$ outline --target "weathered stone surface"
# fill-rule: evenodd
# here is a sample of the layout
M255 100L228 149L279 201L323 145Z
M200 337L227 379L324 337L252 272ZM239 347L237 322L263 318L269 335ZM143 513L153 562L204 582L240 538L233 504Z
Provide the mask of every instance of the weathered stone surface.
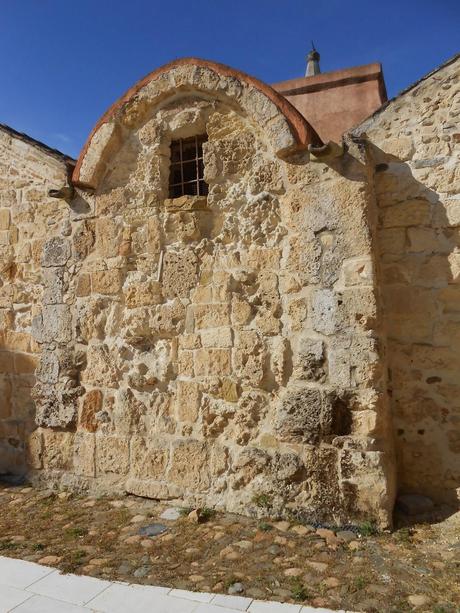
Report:
M196 268L197 264L197 259L194 253L190 251L177 252L169 251L164 255L163 268L163 289L164 293L167 298L180 297L186 297L195 285L197 276Z
M456 138L451 120L458 86L454 80L457 64L448 65L369 119L354 135L345 135L346 155L312 164L306 151L283 160L277 155L293 144L292 132L280 110L252 86L209 70L178 66L166 77L140 91L136 99L119 109L119 117L98 130L81 166L81 178L95 184L96 190L78 190L71 204L47 199L47 188L65 184L65 165L48 153L34 151L11 136L6 147L0 139L0 203L0 421L0 450L12 447L3 431L16 433L11 439L23 443L33 416L43 429L29 439L28 452L34 470L61 471L55 480L84 483L105 492L124 487L128 493L166 499L182 497L185 504L215 506L252 514L257 494L270 500L270 513L302 513L317 522L374 520L383 526L390 522L395 486L390 412L395 420L399 479L404 491L425 493L435 500L452 500L460 477L455 469L460 442L456 431L460 335L456 331L460 309ZM203 162L208 196L167 198L171 139L207 133ZM56 440L42 433L54 429ZM15 420L25 424L21 436Z
M46 267L55 266L64 266L70 258L70 246L69 241L61 237L53 237L46 241L43 247L42 266Z

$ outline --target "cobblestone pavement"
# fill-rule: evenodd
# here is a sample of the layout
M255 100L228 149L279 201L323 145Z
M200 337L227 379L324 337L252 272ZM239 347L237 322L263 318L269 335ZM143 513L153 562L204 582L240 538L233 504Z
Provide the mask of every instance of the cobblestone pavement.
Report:
M106 594L125 593L127 584L138 584L127 591L143 598L164 597L179 599L185 609L168 609L214 613L232 609L229 603L239 603L252 613L281 611L335 610L400 613L410 611L440 613L456 613L459 609L460 513L438 523L400 526L392 533L377 533L371 523L337 528L310 525L295 518L284 520L249 518L204 510L200 513L132 496L116 498L94 498L21 486L0 486L0 554L5 566L14 558L23 560L24 568L38 568L43 574L43 585L50 581L88 585L114 585ZM28 584L5 583L14 602L15 590L28 590L27 595L17 594L18 598L29 598L24 607L42 603L44 598L59 597L58 593L41 593L32 599L32 582L34 589L42 582L40 575ZM89 606L90 594L87 600L72 603L76 607ZM8 574L0 568L0 585ZM276 610L274 601L287 605ZM113 609L96 609L118 611L115 596ZM43 604L44 612L64 609L50 609ZM11 605L2 603L1 612Z

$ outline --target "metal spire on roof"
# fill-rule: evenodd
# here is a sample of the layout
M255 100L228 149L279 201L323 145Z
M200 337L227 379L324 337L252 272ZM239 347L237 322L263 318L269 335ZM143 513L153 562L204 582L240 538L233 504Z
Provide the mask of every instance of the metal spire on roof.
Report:
M314 45L313 41L311 41L312 45L312 50L308 53L307 58L307 64L305 76L312 76L321 73L319 62L320 58L320 54L316 49Z

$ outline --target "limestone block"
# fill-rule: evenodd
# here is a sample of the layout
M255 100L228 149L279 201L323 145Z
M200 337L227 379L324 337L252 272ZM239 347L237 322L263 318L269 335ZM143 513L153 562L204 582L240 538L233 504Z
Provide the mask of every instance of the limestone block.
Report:
M239 375L254 385L258 386L262 383L265 372L266 349L264 344L257 331L251 330L240 330L236 336L235 347L233 358L233 362L235 370Z
M176 411L178 420L194 423L197 421L199 413L201 394L199 384L194 381L177 380L177 384Z
M41 355L36 373L38 380L44 383L53 384L57 383L59 376L59 360L57 352L53 351L44 350Z
M68 284L65 279L65 271L64 267L52 267L44 270L44 275L43 273L45 289L42 300L43 304L59 304L64 302L64 295L68 288Z
M10 226L10 213L9 209L5 208L1 209L0 210L0 230L3 231L8 230Z
M416 199L408 201L385 208L382 212L383 224L384 228L424 225L429 225L431 220L431 206L428 201L420 199Z
M179 349L187 349L189 350L194 349L201 347L201 340L199 334L183 334L179 336Z
M360 257L358 258L354 258L348 259L343 262L341 274L342 274L343 285L347 287L359 285L373 285L374 280L373 263L371 257Z
M107 396L107 391L104 391L104 400L103 409L109 413L108 418L113 424L114 430L119 436L126 437L131 434L145 435L147 421L146 416L149 409L143 401L142 394L135 393L133 388L120 388L114 397ZM157 392L151 394L149 405L153 414L158 415L162 415L169 414L169 406L170 402L169 397Z
M100 175L102 166L101 161L102 156L107 153L110 149L115 147L119 126L112 122L107 122L102 124L92 138L91 145L88 149L84 157L80 172L80 181L91 185L95 185Z
M293 391L287 392L280 404L278 411L276 423L276 429L278 434L282 440L293 442L297 441L309 443L315 443L320 439L324 428L323 411L323 401L321 392L316 389L305 388L298 391Z
M184 329L186 310L184 305L177 299L167 304L163 304L156 307L148 320L148 327L152 334L157 334L161 336L168 336L182 333Z
M81 386L75 386L73 381L64 379L59 385L55 385L43 384L38 381L32 390L31 395L35 401L36 407L36 413L35 420L38 426L56 428L66 428L74 425L77 414L77 404L78 398L84 391Z
M158 254L161 250L161 236L160 223L158 217L150 217L147 222L147 233L146 240L145 244L146 252L150 254Z
M254 135L248 131L236 134L213 141L209 141L206 150L208 157L213 153L222 165L222 173L224 176L244 174L247 168L250 168L255 152L255 142ZM213 180L213 177L208 174L208 178Z
M58 266L64 266L69 260L71 253L69 241L62 237L52 237L44 243L41 263L43 267Z
M194 364L194 352L186 350L180 350L178 358L178 374L182 376L192 377L195 375Z
M76 283L75 292L77 297L85 297L91 295L91 278L90 274L84 273L80 273L76 278Z
M195 254L191 251L185 250L181 252L168 251L164 256L163 261L163 272L162 276L163 292L166 298L183 297L187 297L190 291L197 283L197 259Z
M127 474L129 469L129 439L115 436L109 436L100 434L96 436L96 474L113 473L121 475Z
M277 314L274 314L271 308L260 307L262 308L259 308L256 316L254 322L256 326L260 331L260 332L266 336L273 336L277 335L280 331L281 327L281 322Z
M185 488L190 491L207 491L210 485L210 478L209 461L206 443L195 440L181 440L173 442L172 448L171 465L167 474L168 480L174 484Z
M32 324L32 334L35 340L40 343L49 342L68 343L72 338L72 316L68 305L61 304L59 305L43 305L42 312L33 319Z
M43 438L41 430L37 429L29 434L26 441L26 452L27 464L32 468L38 470L42 469L43 465L42 456L43 458Z
M206 197L200 196L185 195L183 196L171 199L164 199L164 207L166 211L171 212L181 212L188 211L203 210L207 208L207 201Z
M278 164L272 161L262 160L252 171L248 181L250 192L253 194L257 194L264 191L268 191L273 193L280 194L285 191L283 179Z
M223 376L231 374L231 351L227 349L203 349L195 350L195 358L194 363L196 376L210 376L214 375L219 376Z
M52 469L64 470L72 468L74 433L42 429L43 441L43 467L46 469Z
M415 227L410 227L407 229L408 245L408 251L418 253L423 252L434 253L441 248L440 241L435 230L433 228Z
M113 358L107 345L103 344L93 344L88 347L87 354L87 365L85 370L82 374L82 380L91 384L103 387L109 387L114 388L118 387L120 376L117 368L114 363Z
M82 476L93 477L95 476L95 435L82 432L76 432L74 440L74 449L73 462L75 473Z
M89 432L94 433L98 428L98 422L95 415L102 409L103 396L101 390L95 389L89 391L82 397L81 408L79 419L79 424L81 427Z
M302 380L323 382L327 375L327 369L324 345L323 341L319 339L303 337L300 341L294 368L295 377Z
M77 228L73 236L73 250L77 259L81 260L87 257L90 253L93 247L95 241L93 223L85 219Z
M346 289L341 293L343 304L344 317L348 318L348 325L357 329L366 330L373 330L377 324L377 297L373 288L355 287L357 288Z
M351 359L350 355L351 339L347 337L335 337L329 345L328 360L329 376L331 381L336 385L340 387L349 387L351 384Z
M95 228L95 253L100 256L105 257L113 257L118 255L121 242L121 229L116 221L108 217L101 217L96 219Z
M239 398L239 390L238 386L236 382L228 378L223 378L220 385L219 390L219 397L228 402L237 402Z
M271 367L276 383L281 386L285 386L292 373L293 368L292 365L292 350L290 341L287 338L277 337L272 342L269 351L271 358Z
M308 310L308 304L306 298L301 297L299 298L294 298L289 301L287 309L290 325L292 331L301 331L305 324L307 318Z
M220 348L227 348L231 347L233 343L233 339L232 328L228 327L221 327L217 328L213 328L207 329L202 330L200 334L201 342L202 347L207 348L211 347Z
M161 500L170 500L180 498L183 494L183 488L167 482L132 478L133 477L127 479L125 487L125 491L130 494L143 497Z
M210 328L214 328L228 326L229 322L229 307L227 304L217 303L211 304L195 305L193 309L196 327L197 329Z
M20 351L24 353L32 353L32 345L30 335L25 332L17 332L14 330L7 330L5 331L0 331L0 347L5 350Z
M209 303L213 302L213 290L212 286L198 286L193 290L191 294L191 298L192 302L197 303Z
M248 323L252 319L253 315L253 308L250 303L236 295L232 296L231 309L231 317L233 325L242 326Z
M120 292L122 284L122 271L117 269L113 269L111 270L102 270L91 273L91 284L93 293L112 295L118 294Z
M145 282L141 282L124 288L125 300L128 308L134 308L156 304L160 304L162 302L161 283L154 281L147 281Z
M311 311L311 320L313 329L317 332L327 335L331 335L337 331L340 326L341 320L341 314L339 311L338 294L331 290L325 289L314 290L311 295L310 305Z
M130 443L130 475L136 478L143 479L163 479L168 460L169 450L165 443L163 447L158 441L156 441L138 436L132 436Z
M406 247L406 232L405 228L386 228L378 230L378 237L382 254L403 254Z
M383 150L388 154L396 157L401 161L410 160L415 152L415 148L412 137L408 136L399 135L396 137L391 138L386 138L383 144Z

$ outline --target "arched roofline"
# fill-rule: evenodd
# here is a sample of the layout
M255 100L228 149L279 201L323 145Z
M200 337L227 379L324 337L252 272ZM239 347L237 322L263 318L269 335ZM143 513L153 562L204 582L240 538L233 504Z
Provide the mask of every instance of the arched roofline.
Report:
M80 153L73 173L72 180L75 185L84 188L92 188L96 187L87 178L82 176L82 168L87 154L93 144L93 139L105 124L113 122L126 106L147 86L153 81L175 69L188 66L207 69L215 73L219 76L235 79L243 84L251 87L264 96L275 105L281 115L287 123L292 137L292 142L290 146L276 152L281 158L290 151L306 149L310 145L322 145L320 138L312 127L307 121L287 99L265 83L252 76L223 64L192 57L178 59L166 64L150 73L135 84L111 106L97 122L86 141ZM172 84L171 90L173 94L174 87Z

